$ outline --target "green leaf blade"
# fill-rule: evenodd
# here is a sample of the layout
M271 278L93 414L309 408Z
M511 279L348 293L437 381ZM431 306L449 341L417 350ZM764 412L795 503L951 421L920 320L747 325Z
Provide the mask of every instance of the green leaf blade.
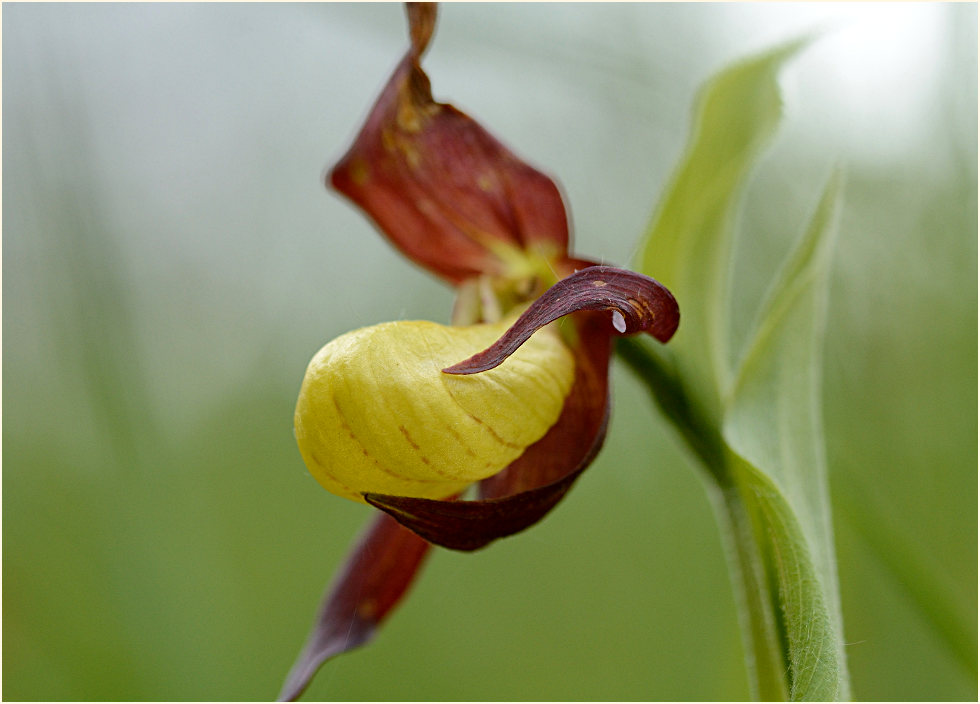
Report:
M729 338L727 326L734 216L752 165L777 129L783 108L776 76L780 66L806 42L801 39L727 69L708 82L700 92L692 134L687 151L646 233L637 264L640 271L663 282L677 297L684 315L681 327L671 345L683 374L696 385L697 402L705 406L705 411L717 418L720 411L722 391L730 383Z
M760 315L727 406L723 433L728 444L749 462L764 471L791 504L813 546L832 546L820 398L822 378L822 345L830 263L835 238L840 186L840 176L834 176L828 185L808 231L784 268ZM831 553L821 549L816 556L825 574L833 575Z
M756 537L770 561L767 567L777 582L788 659L793 669L790 695L792 699L847 698L849 691L843 648L843 638L827 483L820 404L823 334L831 256L833 249L841 179L835 175L828 184L808 231L784 268L762 311L726 408L723 435L738 458L737 484L743 487L743 498L757 519Z
M775 617L777 634L787 670L788 699L792 701L836 701L849 698L849 688L840 635L823 583L818 575L809 542L804 536L798 519L782 492L763 471L737 455L732 457L739 478L740 498L751 519L754 538L761 556L761 567L770 590L759 597L771 599L770 611Z

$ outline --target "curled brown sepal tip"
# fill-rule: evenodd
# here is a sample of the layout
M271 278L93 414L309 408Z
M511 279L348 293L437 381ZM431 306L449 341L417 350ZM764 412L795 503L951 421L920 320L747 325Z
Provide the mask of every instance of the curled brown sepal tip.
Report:
M487 349L441 371L451 374L473 374L489 370L499 365L539 329L565 315L580 311L612 311L612 325L618 333L628 335L645 332L664 344L672 337L678 326L680 317L678 304L668 289L654 279L638 273L614 267L599 265L582 269L561 280L531 304L506 333Z

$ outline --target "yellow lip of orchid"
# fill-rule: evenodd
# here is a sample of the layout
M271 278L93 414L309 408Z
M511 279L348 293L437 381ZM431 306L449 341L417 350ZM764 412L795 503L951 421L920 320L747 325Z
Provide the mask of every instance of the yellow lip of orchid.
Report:
M323 487L340 496L363 502L364 492L422 498L445 498L507 467L557 422L575 377L574 357L552 325L537 332L501 366L481 374L463 376L442 373L442 369L492 345L514 320L454 328L425 321L389 322L348 332L324 346L310 362L300 392L294 418L297 441L306 466Z

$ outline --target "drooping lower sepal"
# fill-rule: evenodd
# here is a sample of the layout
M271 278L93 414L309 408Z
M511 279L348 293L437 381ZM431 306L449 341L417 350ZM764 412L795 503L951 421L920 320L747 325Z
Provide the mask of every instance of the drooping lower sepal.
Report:
M278 697L278 701L293 701L301 695L317 670L326 660L367 643L390 612L402 599L422 565L430 549L430 544L382 513L376 516L350 555L348 561L325 596L308 639L286 679Z

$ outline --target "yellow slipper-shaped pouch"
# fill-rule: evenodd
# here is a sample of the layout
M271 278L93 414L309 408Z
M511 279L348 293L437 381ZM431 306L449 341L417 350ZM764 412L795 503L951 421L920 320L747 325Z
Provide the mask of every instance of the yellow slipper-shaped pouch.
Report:
M295 411L295 432L301 453L310 472L328 491L361 502L364 492L433 499L454 495L472 483L500 472L545 434L558 419L574 378L574 358L552 325L538 331L499 367L474 375L443 374L443 369L488 347L506 331L512 319L500 323L449 327L426 321L389 322L349 332L324 346L309 363Z

